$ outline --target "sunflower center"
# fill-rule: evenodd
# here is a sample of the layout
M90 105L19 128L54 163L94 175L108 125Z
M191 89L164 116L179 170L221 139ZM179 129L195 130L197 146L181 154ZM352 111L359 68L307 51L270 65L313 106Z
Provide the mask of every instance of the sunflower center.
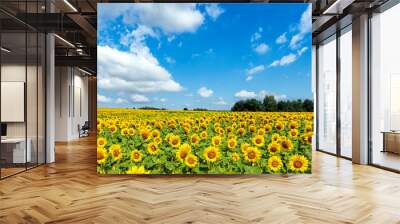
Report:
M119 156L120 153L119 150L113 150L113 156L115 157Z
M157 150L156 146L154 144L153 146L152 144L151 149L153 152Z
M192 137L192 142L196 142L197 138L196 140L196 137Z
M259 144L261 143L261 139L257 138L259 139L256 139L256 143Z
M208 152L207 156L209 157L207 158L214 159L216 157L216 153L214 151L210 151L211 152Z
M273 167L278 167L279 166L279 162L275 160L274 161L273 160L271 164L272 166Z
M102 145L104 144L104 140L99 140L99 144Z
M186 157L187 153L186 151L181 151L180 156L182 159Z
M271 145L270 151L272 152L276 152L277 150L276 146L274 144L272 147Z
M219 144L219 140L215 140L215 144Z
M286 148L285 149L289 147L289 145L287 141L283 141L285 142L282 142L282 147Z
M251 159L255 159L256 157L256 156L255 152L252 151L248 153L248 158Z
M194 164L195 162L195 160L191 157L189 158L188 159L188 163L190 164Z
M233 147L235 143L232 141L231 143L230 141L230 146Z
M138 152L135 152L134 154L134 158L137 159L139 159L140 156Z
M295 161L293 164L294 167L297 168L301 168L303 165L304 164L300 161Z
M177 139L173 139L172 142L173 145L177 145L178 144L178 140Z

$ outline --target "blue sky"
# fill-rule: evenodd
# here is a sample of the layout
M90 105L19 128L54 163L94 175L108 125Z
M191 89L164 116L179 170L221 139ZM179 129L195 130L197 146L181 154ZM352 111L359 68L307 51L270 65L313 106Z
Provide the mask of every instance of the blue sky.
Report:
M278 99L312 98L311 85L311 12L310 4L159 4L137 3L117 4L98 4L98 107L138 107L147 106L164 107L169 109L196 108L203 108L223 110L230 109L235 102L241 99L254 98L261 99L265 94L273 95Z

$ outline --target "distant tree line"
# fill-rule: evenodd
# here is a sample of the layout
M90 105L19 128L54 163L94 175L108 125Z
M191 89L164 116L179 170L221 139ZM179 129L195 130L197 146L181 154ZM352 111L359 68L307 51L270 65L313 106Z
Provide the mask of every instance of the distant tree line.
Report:
M262 101L255 99L241 100L235 103L231 109L231 111L256 111L277 112L275 111L282 112L313 112L313 101L309 99L301 100L302 99L292 100L281 100L277 101L274 96L270 96L266 95Z

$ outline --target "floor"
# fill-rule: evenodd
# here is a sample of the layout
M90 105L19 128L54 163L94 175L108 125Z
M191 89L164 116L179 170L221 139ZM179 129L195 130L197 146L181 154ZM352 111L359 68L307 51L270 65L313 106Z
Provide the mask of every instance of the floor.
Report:
M96 171L96 148L94 137L79 141L57 145L56 163L40 167L0 181L0 223L172 223L349 223L400 223L400 175L368 166L352 165L350 161L317 152L313 156L313 175L293 175L288 177L267 175L253 176L198 176L172 177L164 176L146 177L124 176L97 176Z
M373 155L373 163L379 165L391 168L396 170L400 170L400 155L398 154L393 153L389 152L383 152L376 150Z

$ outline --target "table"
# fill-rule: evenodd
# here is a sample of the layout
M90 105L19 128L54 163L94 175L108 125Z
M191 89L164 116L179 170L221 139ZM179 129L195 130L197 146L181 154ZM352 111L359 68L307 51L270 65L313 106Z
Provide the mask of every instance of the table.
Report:
M10 150L8 146L13 146L13 148L11 148L12 154L12 161L9 161L16 164L21 163L31 162L31 145L32 143L30 138L24 139L26 138L4 138L6 139L1 139L2 151L2 153ZM28 142L25 153L25 142Z
M400 131L384 131L380 133L383 133L383 151L381 152L389 152L393 153L400 154Z

